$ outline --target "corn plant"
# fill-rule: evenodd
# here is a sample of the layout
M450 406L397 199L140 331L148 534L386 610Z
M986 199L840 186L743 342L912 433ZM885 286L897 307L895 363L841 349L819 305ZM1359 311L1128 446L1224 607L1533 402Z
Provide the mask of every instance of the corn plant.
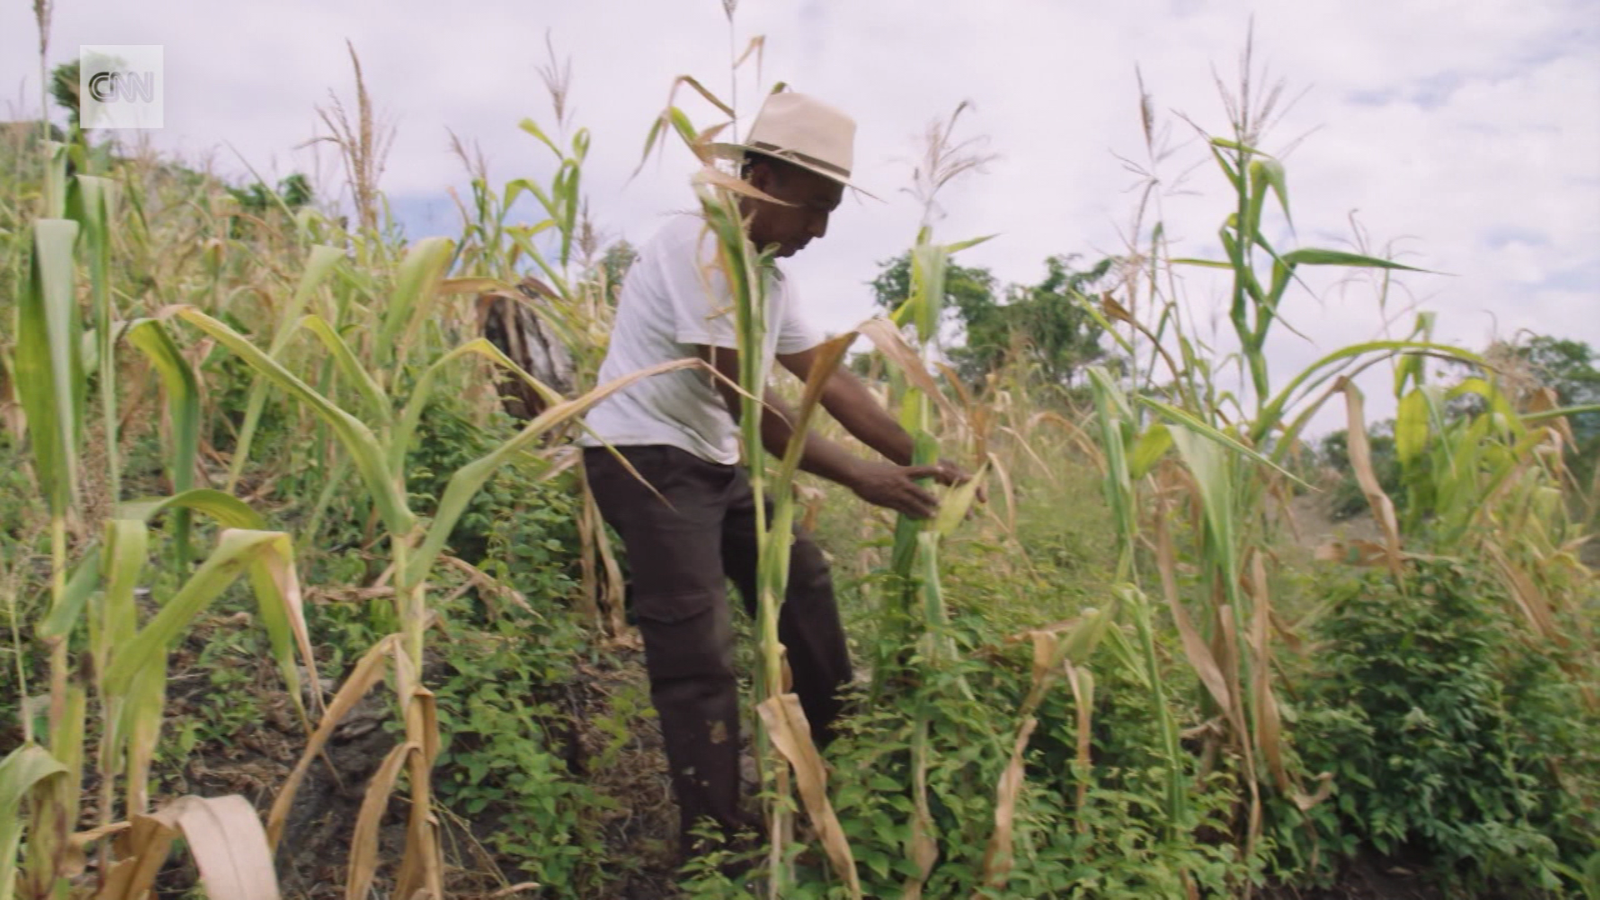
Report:
M146 844L156 833L175 834L177 806L156 814L149 825L114 824L119 782L124 788L124 808L135 821L148 814L148 780L163 715L168 647L213 599L248 570L280 668L299 701L295 652L314 674L287 535L265 530L259 516L234 497L190 489L183 476L194 471L198 400L194 377L159 322L114 323L109 299L108 182L80 175L69 191L78 221L43 218L32 223L28 286L19 302L18 390L27 418L35 474L50 521L51 569L49 610L34 630L50 654L48 733L40 746L30 716L23 716L24 742L0 766L0 896L59 897L69 892L70 830L77 820L91 690L99 712L97 753L100 827L80 841L94 842L132 827L142 835L114 859L107 844L100 845L103 877L132 897L147 889L160 859ZM88 254L103 394L115 390L113 334L123 333L161 372L168 400L175 496L123 510L92 528L101 532L69 566L68 520L79 515L77 488L87 382L81 349L85 344L74 289L74 248L81 234ZM227 526L217 548L148 621L142 624L133 598L147 560L149 514L195 509L221 516ZM229 833L214 836L237 845L196 851L212 879L220 853L250 854L251 827L259 839L260 824L246 803L243 820L235 808L221 817L234 822ZM87 634L85 664L72 666L68 641L80 629ZM29 821L26 862L16 869L25 806ZM237 882L260 892L273 883L268 871ZM188 522L175 516L181 525L174 538L183 560ZM102 406L114 441L115 397ZM218 896L242 896L218 881Z
M371 688L389 666L405 726L405 740L394 748L373 782L358 821L350 863L349 892L362 897L376 872L376 828L402 768L410 774L411 810L398 886L407 897L419 889L442 897L443 872L429 776L440 746L432 695L421 682L425 633L431 621L426 581L469 501L497 468L523 453L547 432L582 415L593 404L639 378L696 363L684 361L622 378L574 400L563 400L532 379L484 339L473 340L435 358L414 376L409 394L399 406L394 402L416 333L433 314L436 292L454 248L446 239L428 239L412 247L396 272L395 287L370 352L374 367L364 366L342 335L317 314L307 315L296 324L320 340L338 374L354 393L358 416L312 387L231 327L194 307L172 308L162 314L193 326L242 359L265 380L313 413L337 440L363 484L386 531L391 558L396 611L403 630L375 645L336 695L269 815L268 836L277 846L298 785L341 717ZM405 455L439 378L455 361L478 355L531 382L552 404L513 438L453 474L430 523L422 521L412 509L406 489Z
M1296 479L1283 468L1311 417L1330 399L1345 397L1350 413L1351 458L1386 536L1380 555L1398 579L1404 577L1400 524L1370 470L1355 374L1393 361L1400 385L1417 376L1427 356L1473 363L1475 355L1428 340L1425 321L1406 339L1369 342L1336 349L1276 388L1264 352L1301 267L1330 265L1394 271L1410 268L1375 256L1312 248L1282 249L1269 240L1262 218L1273 204L1289 218L1287 176L1281 161L1255 147L1269 110L1233 104L1234 134L1209 138L1207 147L1233 193L1233 208L1218 234L1225 260L1172 258L1159 221L1130 264L1123 302L1109 294L1085 304L1131 358L1140 340L1150 350L1148 371L1134 370L1126 389L1105 369L1090 370L1109 503L1118 524L1119 571L1135 585L1142 583L1140 560L1146 545L1155 550L1155 569L1184 653L1199 679L1201 710L1226 726L1219 734L1235 752L1250 799L1244 822L1246 857L1253 856L1261 831L1263 786L1306 811L1326 797L1331 787L1326 773L1310 791L1289 762L1288 739L1276 696L1273 634L1284 630L1270 603L1267 563L1276 527L1266 514L1275 501L1284 502ZM1232 282L1229 319L1240 348L1233 358L1251 401L1248 405L1226 387L1197 338L1187 332L1161 268L1196 265L1228 271ZM1188 828L1184 802L1188 777L1161 682L1150 608L1142 601L1130 603L1140 644L1134 654L1151 686L1168 758L1168 829ZM1406 402L1407 455L1422 452L1416 431L1427 404L1425 392ZM1199 570L1191 592L1180 577L1179 557L1184 550ZM1463 489L1461 501L1475 507L1486 494ZM1154 303L1154 313L1134 316L1141 298ZM1172 514L1192 510L1184 530ZM1147 138L1151 134L1148 97L1143 98ZM1154 375L1164 366L1164 386Z

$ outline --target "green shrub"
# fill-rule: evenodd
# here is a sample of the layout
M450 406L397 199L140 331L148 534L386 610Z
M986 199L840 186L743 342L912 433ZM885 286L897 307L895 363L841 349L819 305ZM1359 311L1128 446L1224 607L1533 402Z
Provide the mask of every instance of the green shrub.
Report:
M1336 826L1347 831L1344 850L1354 849L1349 834L1384 854L1418 857L1434 865L1445 880L1473 888L1561 890L1560 866L1582 867L1599 824L1593 804L1600 730L1585 711L1573 681L1558 665L1553 651L1527 645L1520 624L1511 620L1501 588L1468 562L1429 557L1411 561L1403 589L1385 573L1373 572L1335 586L1329 613L1316 624L1316 637L1325 642L1299 714L1298 745L1311 771L1332 770L1337 788L1332 800Z

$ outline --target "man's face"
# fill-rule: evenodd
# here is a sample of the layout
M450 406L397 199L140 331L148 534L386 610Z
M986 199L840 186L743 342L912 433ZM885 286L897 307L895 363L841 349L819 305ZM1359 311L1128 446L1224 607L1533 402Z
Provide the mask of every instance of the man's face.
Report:
M776 257L790 257L805 247L810 241L826 234L829 216L840 204L844 188L840 183L805 169L783 164L774 164L763 160L754 163L749 176L750 185L791 205L782 205L750 199L746 208L751 215L749 235L757 250L777 244Z

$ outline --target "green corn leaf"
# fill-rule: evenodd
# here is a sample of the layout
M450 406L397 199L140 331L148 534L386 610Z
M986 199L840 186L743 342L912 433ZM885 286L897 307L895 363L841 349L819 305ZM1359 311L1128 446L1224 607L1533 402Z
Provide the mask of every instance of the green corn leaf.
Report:
M204 513L226 528L266 530L266 520L244 501L232 495L213 489L194 489L174 496L125 502L118 507L117 518L147 522L168 509L186 509Z
M1191 433L1215 444L1235 451L1275 470L1296 483L1309 487L1305 482L1264 455L1233 438L1216 428L1202 421L1186 411L1157 400L1141 396L1139 402L1156 410ZM1175 439L1179 436L1175 433L1171 436Z
M1183 265L1212 268L1226 270L1232 270L1233 266L1230 262L1210 260L1195 258L1174 258L1169 261L1176 265Z
M110 663L120 648L138 632L138 616L135 594L147 562L148 550L148 530L142 521L113 520L106 523L106 550L100 557L102 568L101 575L106 588L89 617L90 650L94 660L98 689L114 709L128 695L129 683L106 679ZM113 716L104 724L109 730L104 746L111 748L114 754L120 754L124 748L126 722L122 716ZM120 757L105 761L114 772L120 764Z
M1270 157L1266 157L1252 162L1252 173L1260 172L1259 178L1278 198L1280 207L1291 227L1292 221L1287 193L1285 168L1280 161Z
M640 370L606 383L579 397L553 405L531 421L521 432L483 457L458 469L449 481L421 546L410 561L404 583L415 584L424 579L444 547L449 535L470 501L495 470L553 428L582 415L600 401L640 379L680 369L706 366L698 359L677 360Z
M198 381L188 360L184 358L162 322L154 319L141 319L131 323L127 330L127 339L146 356L158 372L165 390L171 446L169 472L175 494L192 489L197 464L201 422L200 390ZM181 510L175 518L174 536L180 561L188 561L190 519L187 510Z
M165 602L160 610L138 634L129 639L120 647L106 674L109 683L128 683L134 676L160 659L163 670L166 651L199 613L227 588L255 562L263 561L277 569L292 571L292 546L287 535L281 532L229 529L222 532L218 546L174 596Z
M79 562L68 579L60 603L50 611L49 615L38 627L37 634L40 639L48 641L66 638L70 634L85 606L100 583L100 551L97 545L91 544L83 553Z
M486 339L478 338L456 348L438 358L417 378L400 418L390 446L389 463L396 471L400 471L422 413L431 399L435 380L445 367L461 357L472 354L484 356L517 376L532 387L548 404L560 403L563 399L560 394L526 373L512 360Z
M45 218L55 219L67 216L67 202L68 182L67 171L70 159L70 149L68 145L58 141L46 141L42 144L47 155L45 187Z
M35 461L35 473L53 517L64 517L76 498L79 445L81 441L86 387L81 350L82 333L74 291L74 246L79 230L77 223L61 219L39 219L33 223L28 282L19 301L15 355L16 386L27 420Z
M280 316L268 352L274 358L278 358L292 337L302 312L315 292L344 259L344 252L341 248L318 244L312 248L304 270L288 305ZM237 482L248 459L251 446L267 396L267 383L258 375L254 381L247 399L246 410L230 467L228 484L231 489Z
M1059 642L1057 662L1064 660L1077 665L1087 660L1110 628L1123 601L1116 591L1111 600L1104 609L1087 611L1082 620ZM1119 586L1119 590L1131 590L1126 586Z
M179 307L173 313L199 328L239 356L259 373L317 413L330 427L350 455L388 530L394 535L406 535L416 523L416 517L410 510L397 474L388 467L384 450L368 427L286 370L281 365L227 325L191 307Z
M999 234L990 234L961 241L950 244L944 246L944 250L947 255L953 255L958 252L984 243L995 238Z
M520 129L534 137L546 146L560 159L563 155L557 146L544 132L532 118L524 118L519 124Z
M110 227L118 185L109 179L79 174L73 180L68 199L68 211L71 218L78 222L90 276L91 300L97 344L93 364L85 360L85 367L97 369L100 388L103 426L106 434L115 435L118 429L117 408L117 386L113 322L117 316L111 296L110 271L111 248ZM118 441L104 441L108 492L112 498L120 498L121 480Z
M336 367L358 393L380 429L388 427L392 420L391 404L381 388L359 361L348 345L333 327L322 316L308 315L301 320L301 326L312 332L328 350Z
M1239 571L1234 529L1232 474L1223 450L1228 445L1203 431L1185 427L1171 433L1174 443L1191 472L1199 489L1205 519L1212 531L1208 541L1225 573L1231 577Z
M1282 259L1290 265L1338 265L1422 272L1430 271L1374 257L1342 251L1307 248L1302 248L1283 254Z
M1129 472L1130 478L1136 481L1144 477L1160 460L1172 446L1172 438L1169 430L1165 424L1157 422L1150 425L1135 443L1130 461Z
M1255 436L1259 439L1278 426L1288 405L1299 396L1303 396L1339 376L1339 370L1335 365L1364 355L1378 353L1412 352L1443 356L1473 365L1483 365L1483 359L1478 355L1454 346L1410 340L1383 340L1351 345L1329 353L1300 372L1264 406L1255 424ZM1313 408L1302 413L1285 433L1288 438L1296 436L1304 423L1315 410ZM1279 447L1287 447L1292 441L1284 440Z
M1243 143L1218 137L1214 137L1209 141L1212 146L1225 149L1229 149L1257 156L1270 157L1270 154Z
M17 877L16 862L25 820L22 809L23 799L31 794L36 796L51 793L68 777L68 768L43 748L33 743L17 747L0 762L0 900L14 900Z
M1403 468L1410 470L1421 456L1426 446L1429 430L1430 408L1429 398L1422 388L1416 388L1402 397L1397 407L1394 434L1397 457Z
M1600 404L1590 404L1573 406L1522 414L1521 418L1524 423L1531 424L1561 417L1600 413Z
M455 250L453 242L446 237L430 237L413 244L400 263L395 282L379 332L376 348L378 365L382 366L399 359L400 353L417 327L428 319L427 308L448 268Z

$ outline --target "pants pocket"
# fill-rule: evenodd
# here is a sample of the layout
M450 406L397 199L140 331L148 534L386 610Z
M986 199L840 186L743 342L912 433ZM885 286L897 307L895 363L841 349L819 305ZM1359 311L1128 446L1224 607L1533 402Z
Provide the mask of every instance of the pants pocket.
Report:
M732 678L732 637L731 620L724 593L700 589L665 593L639 592L634 599L639 628L645 644L647 671L653 681L693 678Z

